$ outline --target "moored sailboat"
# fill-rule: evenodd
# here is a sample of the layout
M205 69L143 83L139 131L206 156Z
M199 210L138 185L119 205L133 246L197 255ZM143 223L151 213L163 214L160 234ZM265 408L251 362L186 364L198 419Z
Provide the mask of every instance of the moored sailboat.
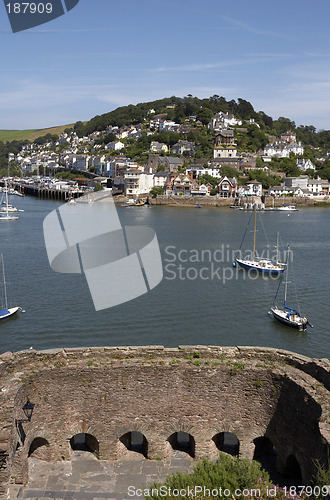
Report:
M4 267L4 263L3 254L1 254L2 271L3 277L4 302L2 309L0 311L0 321L3 320L7 319L12 316L16 314L17 312L21 310L21 307L17 306L9 308L8 307L7 291L6 286L5 272Z
M300 308L295 309L290 307L286 304L287 299L288 283L288 266L290 251L290 246L288 246L285 275L285 286L283 308L278 307L275 302L277 298L278 294L282 282L283 274L281 277L274 300L274 304L270 312L273 316L275 320L282 324L296 329L300 331L306 330L308 325L312 327L307 318L301 315Z
M4 206L0 208L0 220L16 220L19 218L16 214L17 210L16 207L11 206L8 201L8 193L7 184L5 180L5 195Z
M254 229L253 250L251 259L245 258L236 258L233 264L234 268L237 265L242 268L248 270L254 270L262 273L269 274L282 274L285 268L285 263L278 263L278 242L277 245L277 259L275 264L271 259L257 258L256 255L256 207L254 213ZM248 226L247 225L240 247L242 246Z

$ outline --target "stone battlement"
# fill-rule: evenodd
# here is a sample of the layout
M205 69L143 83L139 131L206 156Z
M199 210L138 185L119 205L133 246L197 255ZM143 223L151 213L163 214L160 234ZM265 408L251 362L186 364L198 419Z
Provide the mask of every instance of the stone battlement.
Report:
M9 482L23 483L27 480L28 456L50 461L70 460L75 435L84 435L92 452L101 459L120 460L130 448L130 436L133 430L143 435L143 454L150 459L166 457L172 452L176 434L181 431L189 434L189 453L196 458L204 456L215 458L221 450L222 434L229 432L237 436L240 456L251 459L255 456L256 444L262 439L269 441L277 449L277 471L283 472L290 456L298 462L304 482L308 482L314 471L313 459L325 464L330 442L330 364L328 359L318 360L280 349L242 346L228 347L195 345L172 348L156 346L99 347L54 349L39 351L32 350L0 354L1 391L0 396L0 492L4 496ZM35 405L30 422L26 420L22 408L28 400Z

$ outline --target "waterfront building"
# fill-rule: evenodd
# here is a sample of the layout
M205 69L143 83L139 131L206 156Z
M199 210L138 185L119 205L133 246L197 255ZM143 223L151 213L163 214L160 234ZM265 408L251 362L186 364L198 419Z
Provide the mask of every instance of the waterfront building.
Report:
M220 181L217 186L218 191L220 197L230 198L231 197L237 197L238 187L237 179L235 178L229 178L225 176Z

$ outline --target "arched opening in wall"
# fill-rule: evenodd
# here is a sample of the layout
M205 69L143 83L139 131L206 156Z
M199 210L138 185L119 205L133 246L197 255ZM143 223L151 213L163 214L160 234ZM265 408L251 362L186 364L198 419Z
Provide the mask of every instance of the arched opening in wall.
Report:
M168 439L168 441L174 450L182 451L188 454L194 458L195 456L195 441L194 437L190 434L182 431L179 431L172 434Z
M276 450L271 440L264 436L256 438L253 441L255 448L253 459L257 461L261 464L262 468L266 470L269 474L272 479L276 477Z
M71 449L74 451L86 451L94 454L98 459L99 455L99 444L97 439L93 436L89 434L85 433L80 433L73 436L70 440Z
M28 455L28 457L41 458L44 454L45 449L40 450L43 447L49 447L49 442L45 439L40 437L36 437L38 438L33 439L29 448Z
M120 442L125 445L125 446L129 451L133 451L142 454L147 459L148 453L148 443L146 438L141 432L135 431L130 431L120 437Z
M301 484L302 478L301 469L298 461L294 455L291 455L287 458L285 467L283 471L283 476L290 479L290 481L299 482L299 484Z
M236 435L230 432L223 432L215 435L212 439L214 442L219 451L222 451L229 454L233 456L238 456L239 454L239 441Z

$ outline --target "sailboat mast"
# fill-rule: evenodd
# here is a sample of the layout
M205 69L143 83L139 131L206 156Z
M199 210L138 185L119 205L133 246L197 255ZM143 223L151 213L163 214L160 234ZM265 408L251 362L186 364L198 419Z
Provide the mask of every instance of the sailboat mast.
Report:
M287 289L288 271L288 266L290 250L290 246L288 244L286 264L285 275L285 284L284 301L284 307L286 307Z
M253 255L252 260L256 259L255 258L255 251L256 235L256 206L255 204L254 215L254 232L253 249Z
M279 232L277 232L277 239L276 254L276 263L278 266L278 255L279 239Z
M5 305L4 303L6 310L8 306L7 302L7 298L6 283L5 276L4 263L3 254L1 254L2 268L3 277L4 291Z
M6 214L8 217L8 188L7 181L5 181L5 191L6 199L5 197L6 205Z

